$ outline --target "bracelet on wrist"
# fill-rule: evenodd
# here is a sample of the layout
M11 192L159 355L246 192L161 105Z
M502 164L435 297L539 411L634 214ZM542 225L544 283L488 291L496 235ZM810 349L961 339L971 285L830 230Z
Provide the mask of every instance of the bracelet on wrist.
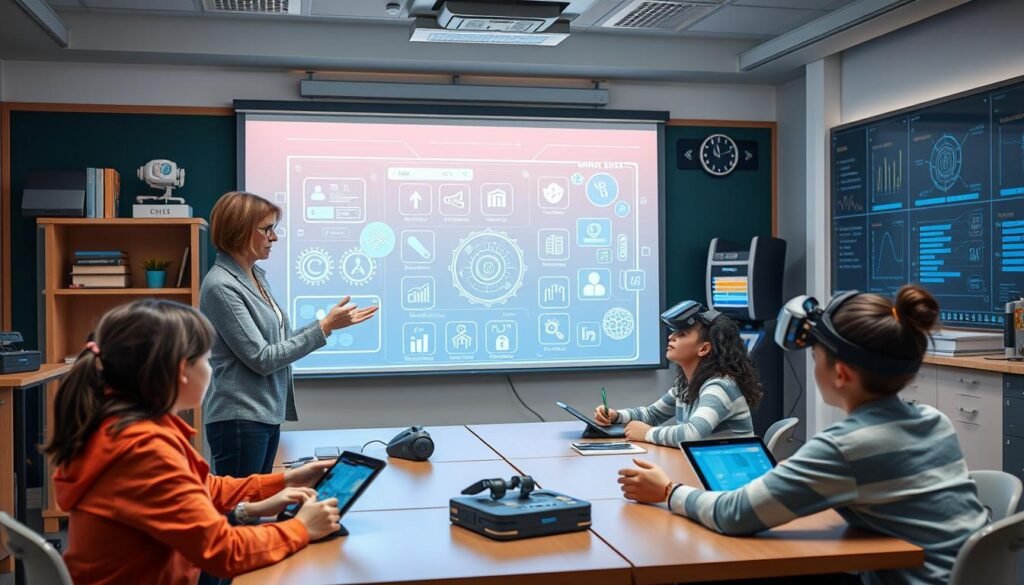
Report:
M256 519L252 518L248 513L246 506L247 502L241 502L234 508L234 515L237 522L241 524L253 524Z

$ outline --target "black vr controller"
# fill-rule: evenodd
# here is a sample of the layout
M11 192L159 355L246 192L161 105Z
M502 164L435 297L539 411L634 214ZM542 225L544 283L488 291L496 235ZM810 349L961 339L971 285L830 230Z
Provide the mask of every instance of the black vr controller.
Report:
M387 445L386 451L388 456L413 461L427 461L434 451L434 444L428 432L418 426L413 426L404 430L394 437Z
M460 492L464 495L474 495L482 492L488 488L490 491L490 497L495 500L499 500L504 497L508 489L519 489L518 499L528 499L535 488L535 482L531 476L525 475L521 476L514 476L508 481L499 478L485 479L479 481L466 488Z

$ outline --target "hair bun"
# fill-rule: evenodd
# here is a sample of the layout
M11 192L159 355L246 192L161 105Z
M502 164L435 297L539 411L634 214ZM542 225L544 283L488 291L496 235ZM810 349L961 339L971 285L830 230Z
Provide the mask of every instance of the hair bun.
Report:
M924 289L916 285L905 285L898 291L894 305L894 311L900 323L917 331L924 335L934 328L938 321L939 311L939 305L935 298Z

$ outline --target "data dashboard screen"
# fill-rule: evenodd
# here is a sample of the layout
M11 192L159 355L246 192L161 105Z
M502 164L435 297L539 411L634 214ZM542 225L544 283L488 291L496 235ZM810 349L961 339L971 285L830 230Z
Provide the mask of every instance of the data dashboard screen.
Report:
M658 367L662 363L661 298L661 126L654 122L474 119L248 113L243 121L244 187L283 208L272 257L263 263L273 290L297 328L323 316L346 294L359 306L380 305L377 317L331 334L325 346L295 363L297 375L331 375L614 367Z
M920 283L938 299L944 324L984 328L1002 328L1005 301L1024 294L1024 82L952 99L901 114L833 130L831 138L832 223L831 244L833 291L855 289L891 295L905 282Z

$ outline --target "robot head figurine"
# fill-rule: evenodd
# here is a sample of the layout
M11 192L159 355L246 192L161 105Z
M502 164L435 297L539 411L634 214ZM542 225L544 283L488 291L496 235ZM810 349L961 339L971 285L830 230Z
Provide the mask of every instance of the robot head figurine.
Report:
M185 200L181 197L172 197L172 188L184 186L185 170L178 167L175 162L164 159L155 159L146 163L137 170L137 175L139 179L144 181L150 186L157 189L164 188L163 196L151 195L140 195L136 199L139 204L148 201L154 201L158 203L167 204L174 202L184 204Z

